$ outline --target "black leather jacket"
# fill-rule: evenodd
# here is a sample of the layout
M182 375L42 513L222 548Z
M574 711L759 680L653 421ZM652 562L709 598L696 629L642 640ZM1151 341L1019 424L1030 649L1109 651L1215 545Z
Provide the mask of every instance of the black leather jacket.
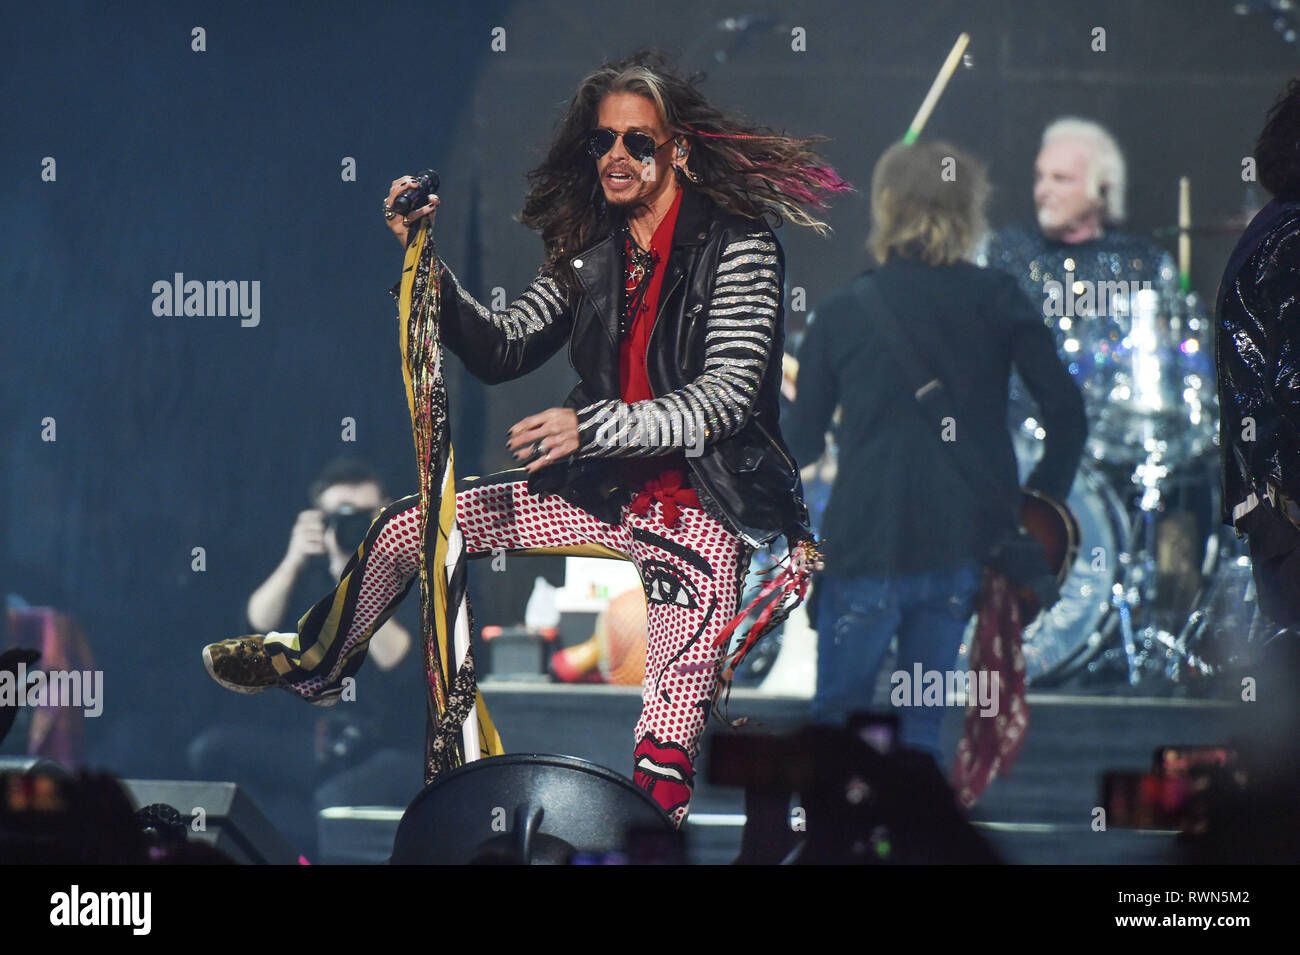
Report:
M764 222L725 213L704 195L687 187L681 202L645 363L655 398L626 405L620 399L618 311L621 307L624 255L617 233L609 235L564 261L581 282L582 294L572 295L542 268L526 291L503 312L490 312L466 293L444 262L441 274L442 340L480 381L495 383L517 378L537 368L567 342L570 362L581 380L563 404L577 412L581 445L575 456L538 470L528 479L531 492L541 495L556 493L608 523L618 523L622 505L631 499L610 460L685 452L690 482L705 509L753 548L784 534L792 541L811 536L798 470L777 425L784 335L783 308L784 252Z
M1223 522L1232 524L1245 513L1251 494L1268 483L1294 501L1300 501L1300 204L1272 202L1253 220L1231 258L1220 287L1217 312L1216 358L1221 418L1221 449L1223 456Z

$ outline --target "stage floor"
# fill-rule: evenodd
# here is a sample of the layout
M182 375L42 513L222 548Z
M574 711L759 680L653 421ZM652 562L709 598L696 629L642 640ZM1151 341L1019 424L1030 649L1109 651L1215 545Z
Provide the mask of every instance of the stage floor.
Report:
M1161 745L1223 744L1232 734L1235 709L1231 703L1199 700L1029 693L1030 723L1026 743L1011 773L994 781L970 817L1009 862L1059 864L1155 864L1173 862L1173 832L1093 831L1093 809L1100 804L1100 779L1107 770L1148 770L1154 750ZM480 686L509 752L573 754L630 776L633 730L641 708L639 688L485 680ZM743 791L708 784L709 737L735 731L713 720L697 768L697 785L686 832L693 863L728 863L737 855L744 818ZM322 862L382 861L391 845L401 807L361 814L336 813L321 825ZM730 717L750 717L744 731L781 732L794 729L806 720L809 700L736 689L731 696ZM944 723L944 750L950 760L961 731L961 710L953 708Z

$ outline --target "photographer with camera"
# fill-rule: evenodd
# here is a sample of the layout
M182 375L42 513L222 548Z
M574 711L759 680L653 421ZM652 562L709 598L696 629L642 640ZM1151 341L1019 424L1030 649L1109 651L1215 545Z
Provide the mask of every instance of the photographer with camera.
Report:
M291 533L288 548L278 566L250 596L247 606L248 623L258 632L296 629L297 617L287 618L286 613L300 613L313 604L320 594L335 587L350 556L375 517L389 501L378 474L359 461L343 458L328 465L308 490L313 507L299 512ZM381 670L389 670L404 658L412 643L410 631L392 618L373 635L369 651Z
M403 805L420 782L419 768L424 726L423 672L418 649L412 652L412 633L418 622L418 604L406 608L407 626L392 618L374 633L369 652L377 667L331 710L303 707L288 699L266 699L255 722L225 722L206 728L191 741L188 753L191 772L198 778L237 780L286 837L310 858L315 856L316 814L322 807L346 805ZM389 501L379 474L361 461L342 457L326 466L307 491L312 507L297 514L284 558L247 600L248 623L262 631L295 630L299 618L321 594L336 586L346 564L376 516ZM254 736L260 741L256 748L247 744Z

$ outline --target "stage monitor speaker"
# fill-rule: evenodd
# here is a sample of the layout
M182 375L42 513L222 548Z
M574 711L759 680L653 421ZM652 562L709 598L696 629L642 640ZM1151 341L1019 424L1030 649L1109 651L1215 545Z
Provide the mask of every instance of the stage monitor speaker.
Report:
M298 864L299 856L236 783L228 782L159 780L123 780L135 810L158 802L176 809L187 821L189 840L206 843L240 864ZM203 810L203 829L194 830L195 809Z
M677 844L677 834L670 819L650 796L616 772L575 757L555 755L513 754L475 760L435 779L409 804L396 833L391 860L393 864L463 864L472 863L565 864L587 853L599 857L623 851L637 861L644 855L636 847L670 847Z

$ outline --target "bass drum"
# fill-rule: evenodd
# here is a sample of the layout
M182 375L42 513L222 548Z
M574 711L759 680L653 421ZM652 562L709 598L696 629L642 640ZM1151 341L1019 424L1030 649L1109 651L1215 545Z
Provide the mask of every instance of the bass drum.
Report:
M1079 523L1080 541L1078 556L1061 589L1060 601L1040 616L1022 632L1027 685L1047 686L1067 677L1089 662L1103 647L1119 621L1111 603L1112 587L1122 580L1124 565L1119 558L1129 547L1128 521L1119 497L1101 472L1084 460L1077 475L1066 503ZM1033 442L1017 440L1017 451L1023 481L1040 451ZM963 642L958 668L966 668L966 650L974 633L973 619Z
M1124 564L1119 560L1129 546L1128 520L1119 497L1104 476L1085 461L1078 474L1066 503L1080 524L1080 547L1076 561L1061 589L1061 600L1024 630L1023 639L1027 684L1045 684L1062 679L1087 663L1102 649L1112 628L1118 623L1111 601L1113 586L1122 580Z

